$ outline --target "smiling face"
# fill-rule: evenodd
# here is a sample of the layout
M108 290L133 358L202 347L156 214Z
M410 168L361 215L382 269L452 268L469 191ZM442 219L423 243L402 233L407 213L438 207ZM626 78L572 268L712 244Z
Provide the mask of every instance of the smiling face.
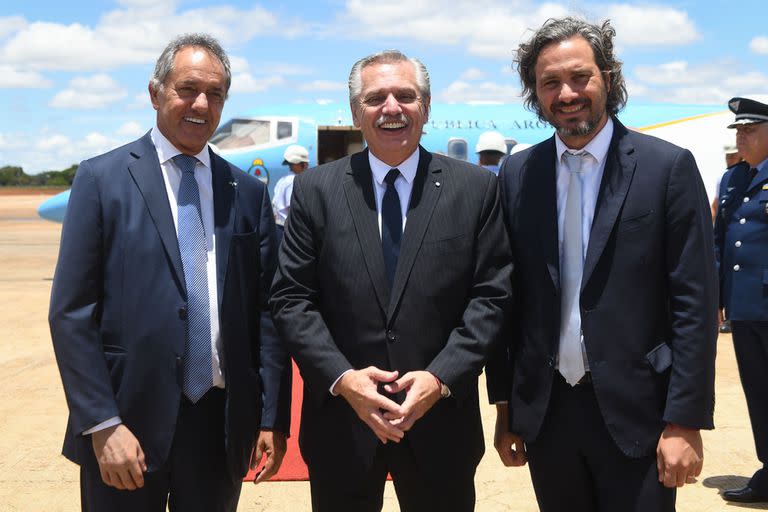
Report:
M194 155L201 151L218 126L226 95L226 77L224 68L219 60L201 47L187 47L178 51L174 58L173 69L162 86L155 90L150 82L149 90L153 107L157 112L157 125L162 134L183 154Z
M567 146L573 149L581 149L600 131L607 121L606 103L608 91L603 72L597 66L592 49L587 41L579 35L571 38L551 44L543 48L537 59L535 68L536 82L536 96L544 118L557 129L559 136Z
M372 64L362 69L361 76L362 87L357 104L351 105L352 113L355 126L360 128L371 152L380 160L394 167L400 164L417 149L424 125L428 118L429 101L421 98L417 84L415 67L411 61L396 61L398 62Z

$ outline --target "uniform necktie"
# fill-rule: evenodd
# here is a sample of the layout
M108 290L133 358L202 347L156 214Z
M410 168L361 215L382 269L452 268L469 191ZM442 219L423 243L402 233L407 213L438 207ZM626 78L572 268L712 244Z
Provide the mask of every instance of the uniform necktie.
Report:
M197 158L181 154L174 157L174 161L182 171L182 176L177 199L178 203L178 240L187 292L187 318L185 351L183 359L183 392L191 402L195 403L213 386L210 317L207 272L207 255L206 238L202 220L199 191L194 172Z
M402 215L400 199L397 191L394 185L395 181L400 174L399 169L391 169L386 176L384 180L387 187L382 200L382 247L387 277L391 288L393 284L395 271L399 255L402 235Z
M563 243L563 263L561 271L561 314L558 368L567 382L573 386L585 375L585 368L582 350L581 331L581 319L579 303L580 291L583 270L582 207L582 166L584 155L564 152L565 166L570 172L565 211Z

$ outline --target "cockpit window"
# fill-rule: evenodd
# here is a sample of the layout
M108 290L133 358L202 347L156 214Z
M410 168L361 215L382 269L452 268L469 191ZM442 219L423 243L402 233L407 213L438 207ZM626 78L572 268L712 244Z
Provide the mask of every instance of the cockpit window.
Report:
M243 148L268 143L270 139L270 121L264 120L233 119L221 126L211 139L211 143L215 144L218 148L223 150Z
M461 138L452 138L448 140L447 149L447 155L453 158L466 161L468 156L468 148L467 141Z
M277 126L277 139L280 140L292 137L292 123L287 121L278 121Z

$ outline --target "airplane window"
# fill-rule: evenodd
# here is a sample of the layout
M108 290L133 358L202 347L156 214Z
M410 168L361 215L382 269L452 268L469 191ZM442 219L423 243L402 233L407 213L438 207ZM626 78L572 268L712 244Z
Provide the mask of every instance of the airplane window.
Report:
M278 140L292 137L292 123L284 121L279 121L277 125L277 136Z
M447 155L453 158L466 161L468 157L468 148L467 141L461 138L452 138L448 140L447 151Z
M264 120L232 119L220 127L211 139L211 143L215 144L218 148L223 150L243 148L267 143L270 139L270 121Z

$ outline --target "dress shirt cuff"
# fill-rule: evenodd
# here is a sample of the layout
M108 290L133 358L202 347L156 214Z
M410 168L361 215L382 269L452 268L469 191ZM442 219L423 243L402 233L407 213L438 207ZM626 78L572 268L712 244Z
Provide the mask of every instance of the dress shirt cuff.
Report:
M347 369L349 370L344 371L332 384L329 388L330 395L337 396L340 394L335 390L336 386L343 376L352 371L354 370L350 369Z
M89 435L113 426L121 424L123 422L119 416L115 416L105 421L100 423L93 427L83 432L82 435Z

